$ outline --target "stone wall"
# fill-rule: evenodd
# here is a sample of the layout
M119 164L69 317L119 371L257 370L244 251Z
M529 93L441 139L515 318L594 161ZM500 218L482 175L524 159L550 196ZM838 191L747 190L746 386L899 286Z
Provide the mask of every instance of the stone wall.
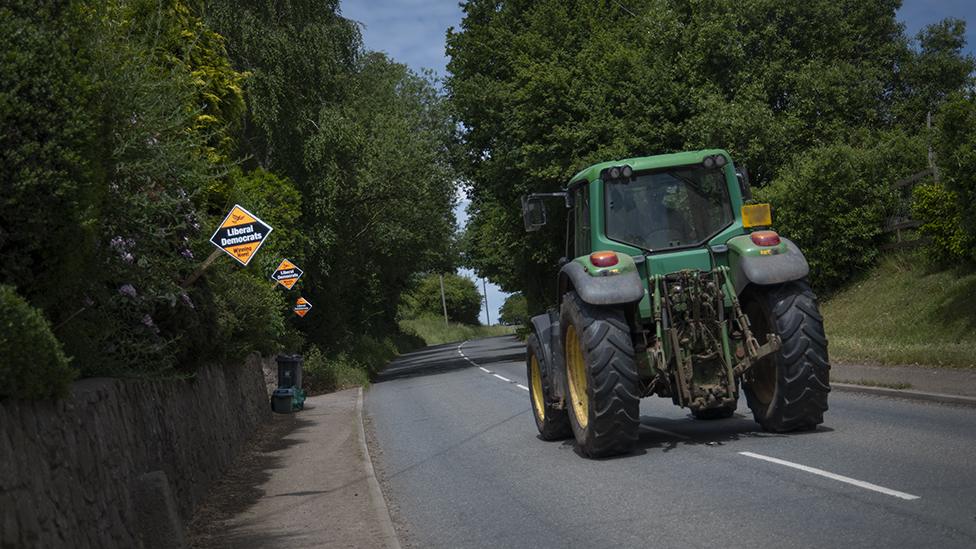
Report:
M164 471L180 520L186 523L212 483L228 468L254 429L271 417L260 359L249 359L245 366L204 368L193 380L146 381L110 379L86 379L74 384L71 397L56 401L0 401L0 545L4 547L143 547L138 511L146 512L137 497L139 477L154 471Z

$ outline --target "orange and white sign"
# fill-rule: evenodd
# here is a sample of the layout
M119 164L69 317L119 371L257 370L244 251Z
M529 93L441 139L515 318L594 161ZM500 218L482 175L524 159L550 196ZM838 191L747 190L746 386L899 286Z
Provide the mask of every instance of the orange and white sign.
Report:
M302 275L303 271L287 259L284 259L275 270L272 275L271 278L279 284L290 290Z
M312 306L309 302L302 297L299 297L297 300L293 310L298 316L303 317L309 312Z
M215 232L210 241L244 266L248 264L269 234L274 229L239 205L235 205Z

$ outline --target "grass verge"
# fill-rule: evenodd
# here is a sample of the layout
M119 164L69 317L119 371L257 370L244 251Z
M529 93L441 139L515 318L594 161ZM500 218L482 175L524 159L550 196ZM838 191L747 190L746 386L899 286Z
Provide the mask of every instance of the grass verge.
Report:
M916 365L946 367L976 367L976 273L953 269L936 269L928 265L922 251L890 255L864 279L830 298L821 305L832 359L847 362L866 362L887 365Z
M885 382L866 379L851 380L843 379L832 379L831 382L873 387L889 388L891 389L904 390L911 389L912 385L909 383L895 382Z
M426 345L435 345L453 342L458 342L470 339L512 334L516 331L514 326L478 326L456 323L445 325L443 318L431 317L422 317L413 319L401 320L399 324L401 330L408 335L413 335L423 339Z

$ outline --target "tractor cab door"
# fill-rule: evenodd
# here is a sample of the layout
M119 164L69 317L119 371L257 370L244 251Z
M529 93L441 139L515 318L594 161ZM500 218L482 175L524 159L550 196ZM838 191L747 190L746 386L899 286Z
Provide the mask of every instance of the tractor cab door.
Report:
M573 214L573 247L570 251L572 257L578 257L592 253L590 209L589 204L589 186L585 184L577 188L574 192L574 202L575 206Z

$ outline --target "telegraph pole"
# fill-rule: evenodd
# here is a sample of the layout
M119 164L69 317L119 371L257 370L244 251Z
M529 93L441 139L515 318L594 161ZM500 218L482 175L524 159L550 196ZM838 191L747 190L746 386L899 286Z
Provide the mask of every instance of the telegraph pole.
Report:
M482 278L483 286L484 299L487 325L491 327L489 312L488 298L487 295L486 283L484 278Z
M444 287L443 274L439 274L440 282L440 288L442 303L444 318L445 322L445 326L449 326L448 317Z

